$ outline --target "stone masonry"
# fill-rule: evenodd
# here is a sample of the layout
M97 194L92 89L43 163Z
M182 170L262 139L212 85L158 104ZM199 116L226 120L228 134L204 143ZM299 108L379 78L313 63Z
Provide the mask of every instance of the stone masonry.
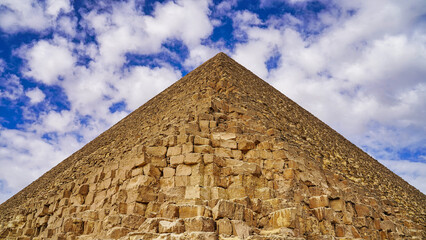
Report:
M48 172L0 206L0 239L62 239L66 240L85 239L122 239L128 240L165 239L169 240L186 239L251 239L255 240L280 239L425 239L425 217L426 196L418 191L315 117L223 53L215 56L145 104Z

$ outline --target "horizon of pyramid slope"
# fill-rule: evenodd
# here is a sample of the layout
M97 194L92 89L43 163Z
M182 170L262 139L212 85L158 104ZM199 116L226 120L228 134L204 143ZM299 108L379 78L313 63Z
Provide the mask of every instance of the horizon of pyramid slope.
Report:
M147 226L156 228L151 233L158 237L162 234L178 233L187 239L191 232L197 232L199 223L186 215L188 210L178 204L190 203L201 207L191 217L206 217L210 225L200 227L207 236L225 234L246 238L250 235L265 236L273 233L298 237L323 235L351 237L373 234L387 238L399 236L424 236L426 196L277 90L223 53L219 53L153 98L46 173L0 206L0 239L4 236L12 239L16 236L35 237L65 236L66 229L73 237L83 235L109 238L124 237L137 231L147 239ZM223 218L214 214L222 200L234 207L246 201L244 212L257 216L249 220L235 216ZM119 228L111 222L113 217L124 220L130 211L141 224ZM177 225L181 219L184 226L161 232L158 224L161 219ZM161 209L174 207L180 214L165 219ZM88 212L97 214L96 220L86 220ZM148 196L138 196L142 188ZM262 200L262 207L253 207ZM198 216L202 208L204 213Z

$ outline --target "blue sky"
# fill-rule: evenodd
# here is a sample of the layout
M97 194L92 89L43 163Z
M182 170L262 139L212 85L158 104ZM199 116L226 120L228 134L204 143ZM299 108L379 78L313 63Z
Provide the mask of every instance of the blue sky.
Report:
M0 0L0 203L10 197L115 123L193 69L217 53L223 51L322 120L424 193L426 189L426 3L422 0L378 0L372 1L334 0L269 0L247 1L238 0L114 1L50 0Z

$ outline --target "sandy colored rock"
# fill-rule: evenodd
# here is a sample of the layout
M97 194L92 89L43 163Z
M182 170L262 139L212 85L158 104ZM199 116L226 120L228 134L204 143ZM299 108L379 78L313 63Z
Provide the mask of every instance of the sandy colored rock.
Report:
M256 240L287 239L425 239L425 196L308 112L234 61L221 53L191 72L42 176L37 180L0 206L0 239L127 239L131 240L150 239L190 240L247 239Z

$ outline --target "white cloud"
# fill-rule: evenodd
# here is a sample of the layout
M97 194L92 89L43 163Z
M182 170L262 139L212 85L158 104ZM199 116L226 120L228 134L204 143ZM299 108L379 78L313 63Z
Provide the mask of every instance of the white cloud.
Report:
M21 83L19 78L15 75L9 75L5 77L0 79L0 87L4 88L0 90L0 101L3 99L15 100L22 96L23 92L24 92L23 87Z
M57 16L61 11L65 13L71 12L72 8L70 5L70 4L69 0L47 0L47 2L46 13L50 15Z
M36 87L36 88L26 91L25 95L30 98L31 105L32 104L36 104L41 102L45 99L45 95L40 89Z
M0 28L4 31L10 33L14 33L27 30L41 31L53 26L55 24L55 20L61 11L68 14L72 9L68 0L48 0L45 5L42 1L30 0L2 0L0 3Z
M28 62L28 69L24 73L25 75L33 78L47 85L57 84L58 80L58 77L63 77L71 72L74 66L76 60L69 48L66 40L61 38L57 38L52 41L41 40L28 49L23 47L21 50L21 54Z

